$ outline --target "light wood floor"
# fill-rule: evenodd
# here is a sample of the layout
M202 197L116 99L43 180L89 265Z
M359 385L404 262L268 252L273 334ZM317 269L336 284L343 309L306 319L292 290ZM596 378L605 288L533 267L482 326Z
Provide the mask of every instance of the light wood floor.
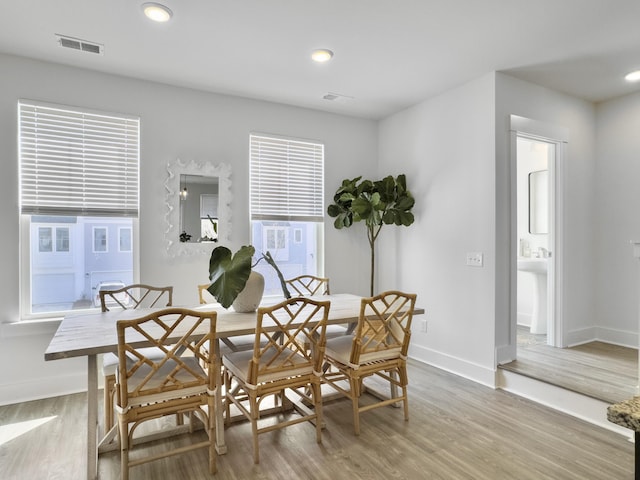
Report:
M633 479L633 446L624 437L500 390L495 390L428 366L411 362L409 371L410 385L410 421L404 423L401 409L387 407L364 413L361 419L361 436L353 436L350 403L340 400L326 404L323 409L327 426L323 434L323 445L316 444L314 428L308 424L296 425L281 431L264 434L260 436L261 464L253 466L250 429L247 423L232 424L226 431L229 453L218 457L218 474L212 477L220 480L267 479L293 479L334 480L338 479L539 480L574 480ZM82 479L85 473L84 454L86 394L76 394L0 408L0 479ZM131 479L208 479L206 450L132 468ZM100 479L116 479L119 475L119 455L114 453L101 456L99 464ZM4 439L3 433L10 425L52 417L47 421L12 439Z
M517 360L500 367L527 376L610 403L616 403L636 395L636 388L638 384L638 350L600 342L594 342L570 348L560 349L546 345L546 335L530 335L528 329L518 326L518 335Z

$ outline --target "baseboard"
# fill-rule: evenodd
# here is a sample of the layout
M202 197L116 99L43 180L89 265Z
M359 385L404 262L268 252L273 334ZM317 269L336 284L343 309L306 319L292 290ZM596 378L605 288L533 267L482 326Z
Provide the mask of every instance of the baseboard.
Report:
M565 340L565 344L569 347L579 345L593 341L596 339L596 327L586 327L588 328L583 328L566 332Z
M438 352L419 345L411 345L409 349L408 356L416 360L457 375L495 389L495 369L486 367L465 360Z
M19 403L64 395L73 393L86 392L87 388L87 380L86 373L79 373L46 378L34 379L27 382L0 385L0 405L6 405Z
M607 421L606 412L609 403L599 400L512 372L500 368L496 373L496 387L562 412L629 438L633 437L632 431Z
M516 321L518 326L523 326L529 328L531 328L530 327L532 323L532 313L517 312L516 317Z
M639 337L637 332L633 332L624 330L620 330L603 327L588 327L568 332L565 339L568 347L576 346L595 341L600 341L611 344L632 348L638 348Z
M637 332L635 332L620 330L603 327L596 327L596 338L597 340L611 344L637 349L639 344L639 337Z

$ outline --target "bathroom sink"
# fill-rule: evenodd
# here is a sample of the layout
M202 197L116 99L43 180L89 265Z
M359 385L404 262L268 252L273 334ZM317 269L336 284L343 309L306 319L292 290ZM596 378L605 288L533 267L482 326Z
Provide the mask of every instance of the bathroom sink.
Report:
M518 258L517 263L517 270L540 274L546 274L547 270L548 258Z
M517 258L517 270L529 273L534 277L533 286L533 308L530 331L535 334L547 334L547 280L548 258L524 257Z

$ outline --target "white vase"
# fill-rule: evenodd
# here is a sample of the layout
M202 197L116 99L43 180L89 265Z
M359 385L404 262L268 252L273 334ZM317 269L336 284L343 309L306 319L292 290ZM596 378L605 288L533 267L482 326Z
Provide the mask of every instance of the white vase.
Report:
M233 309L237 312L241 313L254 312L258 307L261 301L264 291L264 278L262 274L252 270L244 288L238 295L232 305Z

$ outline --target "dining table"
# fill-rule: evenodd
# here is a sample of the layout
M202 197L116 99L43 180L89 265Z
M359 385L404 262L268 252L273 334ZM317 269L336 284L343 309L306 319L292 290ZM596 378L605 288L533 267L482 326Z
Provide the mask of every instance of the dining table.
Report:
M64 317L46 350L44 355L45 361L50 361L76 357L87 357L87 478L92 480L97 478L97 469L100 446L115 436L117 426L109 432L103 432L103 438L98 438L98 355L111 352L116 353L118 345L116 323L120 320L127 320L140 317L153 309L140 309L115 310L104 312L71 312ZM215 310L217 314L215 350L217 354L216 366L220 371L219 341L243 335L255 334L257 317L255 312L241 313L225 309L217 303L186 307L201 311ZM314 297L320 300L331 301L327 324L352 324L358 320L362 296L350 294L333 294ZM216 451L220 454L226 453L227 449L224 436L224 420L221 388L217 388L215 395L215 415ZM263 304L276 303L282 299L264 300ZM424 314L424 309L415 308L413 314Z

